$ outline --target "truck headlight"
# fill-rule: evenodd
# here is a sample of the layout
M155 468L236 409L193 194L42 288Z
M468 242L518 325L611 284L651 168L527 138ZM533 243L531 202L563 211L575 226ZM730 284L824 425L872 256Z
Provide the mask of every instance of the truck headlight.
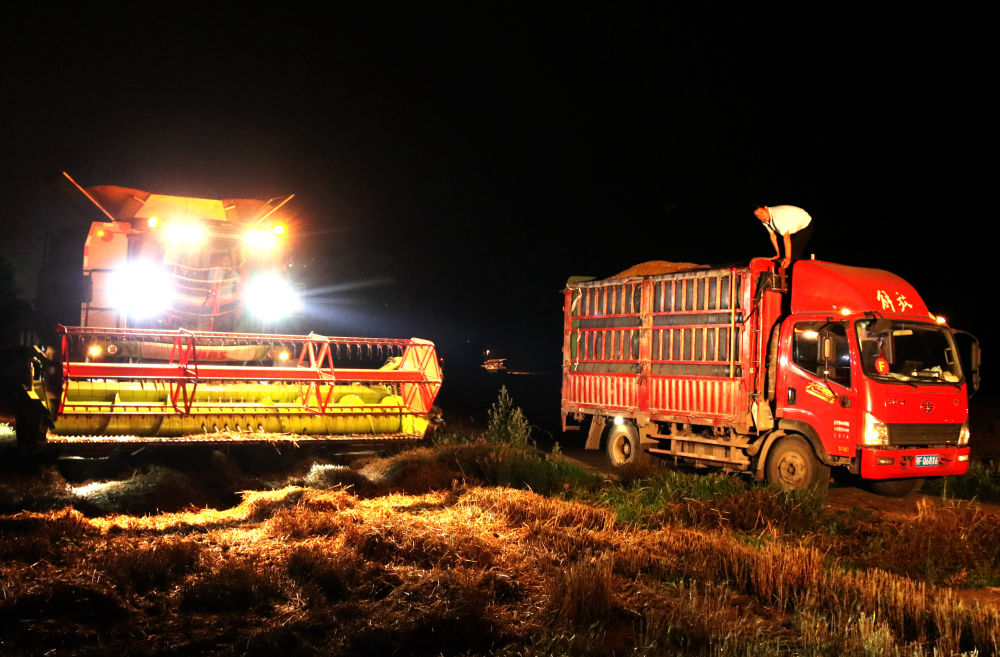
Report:
M881 446L888 445L888 429L886 425L877 419L870 413L866 412L864 418L864 429L862 439L862 444L872 446Z
M276 321L294 313L300 309L301 302L298 294L287 280L275 274L262 275L250 280L247 286L245 300L246 308L257 317L266 321Z
M963 446L968 445L970 440L971 432L969 428L968 422L962 424L962 426L960 430L958 442L958 446Z
M139 319L153 317L165 311L170 307L174 294L172 280L168 274L151 262L145 261L136 261L127 264L111 273L108 282L108 292L111 305L127 316Z

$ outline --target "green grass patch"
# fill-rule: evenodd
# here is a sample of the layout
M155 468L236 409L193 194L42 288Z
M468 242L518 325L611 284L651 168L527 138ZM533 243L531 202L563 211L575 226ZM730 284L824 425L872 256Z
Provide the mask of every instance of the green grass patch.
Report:
M602 481L600 477L573 463L558 456L547 456L536 450L528 448L517 448L502 445L492 446L472 464L478 472L484 482L490 485L519 488L527 488L540 494L549 495L593 487Z
M974 462L970 464L968 473L964 475L933 478L926 481L924 488L925 494L939 496L945 499L963 499L968 500L975 499L983 502L1000 503L1000 463L991 463Z
M815 530L826 522L826 491L815 489L787 491L775 487L756 484L741 477L717 473L705 474L670 471L620 485L605 487L597 496L598 502L614 510L618 522L650 527L670 523L751 531L774 528L798 534Z

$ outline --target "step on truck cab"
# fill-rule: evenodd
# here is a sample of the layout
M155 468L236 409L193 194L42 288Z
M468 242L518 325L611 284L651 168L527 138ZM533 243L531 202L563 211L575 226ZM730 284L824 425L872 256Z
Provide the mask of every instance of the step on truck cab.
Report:
M831 468L843 468L869 481L877 492L902 496L928 477L965 474L969 464L968 390L978 385L979 345L972 337L964 369L954 337L958 332L932 313L909 282L890 272L812 260L797 261L789 278L770 260L757 258L746 267L714 268L694 266L667 273L570 282L565 289L562 400L563 430L585 429L587 449L604 448L613 466L659 458L745 472L788 488L827 485Z

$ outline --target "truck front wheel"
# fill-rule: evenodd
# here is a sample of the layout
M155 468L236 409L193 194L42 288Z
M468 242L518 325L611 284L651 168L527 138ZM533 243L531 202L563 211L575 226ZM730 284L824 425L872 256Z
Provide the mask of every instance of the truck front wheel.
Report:
M637 429L631 424L626 422L621 424L613 424L608 431L605 447L607 457L611 466L616 468L631 464L649 461L651 457L641 449Z
M791 435L781 438L771 449L767 458L766 475L767 481L787 490L815 487L824 487L828 484L830 473L829 467L819 462L808 442L800 436Z

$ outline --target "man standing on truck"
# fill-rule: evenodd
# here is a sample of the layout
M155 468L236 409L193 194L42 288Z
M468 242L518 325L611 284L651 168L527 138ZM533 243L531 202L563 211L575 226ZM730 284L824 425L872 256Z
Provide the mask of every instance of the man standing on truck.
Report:
M772 260L780 260L781 268L787 268L793 260L800 259L804 251L812 231L811 216L801 208L789 205L768 206L760 205L755 209L754 214L764 225L768 232L776 253ZM779 246L778 235L781 235L784 248L784 257Z

